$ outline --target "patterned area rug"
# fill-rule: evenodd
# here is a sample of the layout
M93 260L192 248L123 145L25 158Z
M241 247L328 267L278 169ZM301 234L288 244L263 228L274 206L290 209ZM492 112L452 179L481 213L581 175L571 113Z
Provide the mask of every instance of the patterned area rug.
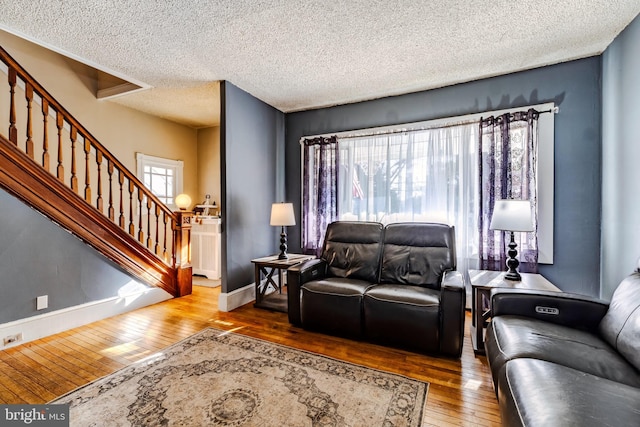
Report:
M246 336L210 328L190 337L154 356L87 385L51 402L70 404L71 426L160 426L164 425L203 426L417 426L421 424L428 387L427 383L306 352Z

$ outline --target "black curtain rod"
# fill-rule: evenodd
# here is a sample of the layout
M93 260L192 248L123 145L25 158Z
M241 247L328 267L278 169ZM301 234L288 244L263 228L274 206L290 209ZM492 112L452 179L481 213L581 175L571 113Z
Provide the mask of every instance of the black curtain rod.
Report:
M556 113L556 115L559 111L559 107L555 107L553 108L548 110L542 111L537 112L540 114L545 113Z

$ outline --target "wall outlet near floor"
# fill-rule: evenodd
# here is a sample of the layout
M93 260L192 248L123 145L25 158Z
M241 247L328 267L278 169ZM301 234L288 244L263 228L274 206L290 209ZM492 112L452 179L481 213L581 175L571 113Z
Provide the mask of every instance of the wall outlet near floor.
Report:
M22 333L17 333L17 334L6 336L3 340L4 346L17 342L22 341L23 337Z
M48 295L45 295L37 297L36 302L36 309L39 310L45 309L48 308Z

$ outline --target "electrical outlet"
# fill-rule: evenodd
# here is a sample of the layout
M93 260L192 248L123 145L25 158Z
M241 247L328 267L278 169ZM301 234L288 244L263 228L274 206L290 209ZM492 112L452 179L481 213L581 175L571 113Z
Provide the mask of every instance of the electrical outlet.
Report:
M36 309L39 310L45 309L48 308L48 295L45 295L37 297L36 302Z
M23 338L22 333L18 333L13 335L8 336L3 339L4 345L6 346L13 343L17 342L22 341Z

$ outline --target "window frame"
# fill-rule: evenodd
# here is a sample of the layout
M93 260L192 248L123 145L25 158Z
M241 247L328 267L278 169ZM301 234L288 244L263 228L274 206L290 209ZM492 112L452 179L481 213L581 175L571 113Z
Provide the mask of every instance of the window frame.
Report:
M494 116L525 110L532 108L538 111L545 111L552 110L552 113L540 114L538 121L538 155L537 160L538 212L538 263L543 264L553 264L554 252L553 238L554 234L554 128L555 115L560 111L553 102L477 113L461 116L456 116L418 122L399 124L381 127L369 128L319 135L303 136L300 140L301 147L305 139L335 135L339 138L407 131L460 124L472 121L479 121L481 117ZM305 178L301 175L300 200L302 206L303 200L302 192ZM301 170L304 170L304 162L303 151L301 151Z
M174 170L174 194L172 199L174 202L166 205L172 210L176 210L179 208L175 205L175 197L183 192L183 174L184 162L181 160L177 160L171 159L148 155L141 153L136 153L137 169L137 177L148 189L152 191L145 182L144 175L144 170L146 166L155 167ZM162 198L166 196L158 196Z

